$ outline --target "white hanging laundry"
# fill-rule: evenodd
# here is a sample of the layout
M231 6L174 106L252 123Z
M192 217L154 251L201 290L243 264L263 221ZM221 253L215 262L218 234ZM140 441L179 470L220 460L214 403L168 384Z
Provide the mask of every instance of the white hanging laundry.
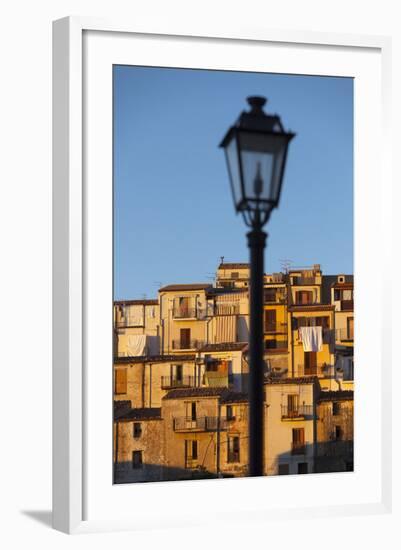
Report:
M316 326L314 327L300 327L299 330L302 342L303 342L303 348L305 352L316 352L321 351L322 347L322 326Z
M147 339L146 335L129 335L127 338L127 348L128 356L134 357L135 356L142 356L146 355L147 345Z

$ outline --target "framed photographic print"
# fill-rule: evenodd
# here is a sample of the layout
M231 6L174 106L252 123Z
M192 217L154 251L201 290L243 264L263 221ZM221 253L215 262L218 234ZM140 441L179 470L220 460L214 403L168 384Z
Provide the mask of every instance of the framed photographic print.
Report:
M217 520L280 518L384 512L389 508L391 478L389 440L382 428L389 414L389 373L391 362L387 331L383 330L390 297L383 295L384 274L377 265L385 265L389 180L388 140L389 40L385 38L257 31L209 33L170 28L162 32L83 18L69 18L54 22L54 527L67 532L191 524Z

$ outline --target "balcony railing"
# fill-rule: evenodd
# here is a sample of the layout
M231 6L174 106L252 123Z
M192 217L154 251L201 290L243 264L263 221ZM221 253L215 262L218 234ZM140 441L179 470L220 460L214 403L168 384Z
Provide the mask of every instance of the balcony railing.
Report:
M265 351L274 350L287 350L288 348L288 341L286 340L265 340Z
M353 311L354 307L354 301L352 300L341 300L341 311Z
M185 375L181 377L173 376L161 376L161 389L174 388L185 388L194 387L196 384L196 378L193 376L189 376Z
M331 365L324 363L308 367L303 364L299 364L297 367L297 371L294 375L298 377L307 376L322 376L327 373L332 369Z
M137 327L142 327L145 325L144 320L144 318L126 318L122 319L119 319L115 321L115 328L119 329Z
M183 307L173 308L173 318L178 319L186 319L197 318L199 313L197 309L198 308Z
M283 323L265 323L264 330L265 333L279 333L283 334L283 333L287 334L287 324Z
M291 447L291 452L293 455L306 454L306 446L305 442L292 442Z
M293 278L293 283L291 283L295 286L309 285L313 285L317 284L316 281L316 277L305 277L299 276Z
M205 342L200 340L189 340L185 341L177 340L173 340L172 343L172 349L175 350L183 350L196 349L200 349L203 345L204 347Z
M264 297L264 303L279 303L281 304L286 303L286 295L282 293L275 293L277 294L265 292Z
M217 431L218 427L219 419L218 417L202 416L204 417L198 417L194 419L190 417L177 417L173 419L173 427L174 431L179 432L179 431L184 432L201 431L205 432L210 431ZM220 430L227 430L227 419L224 417L220 417Z
M339 328L341 329L336 329L336 340L345 341L353 341L354 337L353 330L350 330L346 328Z
M281 416L282 420L300 420L306 418L304 417L313 416L313 405L302 405L290 407L282 405L281 408Z

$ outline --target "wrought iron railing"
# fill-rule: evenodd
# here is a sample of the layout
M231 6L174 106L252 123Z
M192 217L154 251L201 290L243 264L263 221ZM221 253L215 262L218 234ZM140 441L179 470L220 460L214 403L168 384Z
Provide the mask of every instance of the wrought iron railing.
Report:
M338 328L340 329L336 329L336 340L347 341L353 341L354 339L354 331L347 328Z
M161 389L170 388L177 388L184 387L182 388L194 387L196 384L196 377L184 375L180 377L174 376L161 376Z
M173 309L173 318L177 319L179 318L183 319L192 318L197 318L198 316L198 312L197 308L183 307L178 307Z
M173 418L173 427L174 431L217 431L218 429L223 430L227 429L227 420L225 417L221 417L205 416L195 418L189 417L177 417Z
M175 350L198 349L200 348L204 345L204 341L198 340L173 340L172 343L172 349Z
M292 442L291 447L291 452L293 455L304 454L306 453L306 446L305 442Z
M304 418L308 416L313 416L313 405L306 405L290 406L290 407L282 405L281 408L281 415L282 419L299 419Z

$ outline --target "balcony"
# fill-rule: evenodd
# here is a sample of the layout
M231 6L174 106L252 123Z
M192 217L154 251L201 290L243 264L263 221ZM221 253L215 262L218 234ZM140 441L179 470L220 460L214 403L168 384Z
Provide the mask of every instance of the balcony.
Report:
M352 300L341 300L340 304L341 310L342 311L353 311L354 309L354 301Z
M173 430L176 432L212 432L217 431L218 427L218 422L219 418L210 416L205 416L201 417L198 417L194 419L190 417L177 417L173 418ZM227 419L224 417L220 417L220 430L227 430Z
M174 319L197 319L199 315L197 308L183 307L177 307L179 308L174 308L172 313Z
M265 351L267 352L271 350L283 350L287 351L288 349L288 341L286 340L281 340L283 339L278 340L274 339L275 340L265 340Z
M305 442L292 442L291 447L291 454L294 455L301 455L306 454L306 446Z
M118 329L132 328L139 327L144 327L145 323L144 322L144 318L122 318L124 319L119 319L115 321L115 328Z
M265 291L264 294L264 303L267 304L285 304L287 299L286 294L278 292L273 292Z
M173 340L172 343L172 349L175 350L197 350L204 346L206 342L199 340Z
M293 277L292 285L295 286L310 285L314 285L318 284L316 281L317 277L308 277L296 276L298 277Z
M323 363L324 364L319 364L308 366L301 364L297 365L297 370L295 374L296 377L309 376L323 376L330 371L333 367L329 364Z
M264 328L264 332L267 333L272 333L287 334L287 324L283 323L265 323Z
M187 376L185 375L181 377L173 376L161 376L161 388L163 389L186 388L195 387L196 383L196 378L193 376Z
M346 328L339 328L341 329L336 329L336 340L338 341L349 342L353 342L354 338L353 330L350 330Z
M303 420L307 417L313 416L313 405L302 405L290 407L281 405L281 420Z

